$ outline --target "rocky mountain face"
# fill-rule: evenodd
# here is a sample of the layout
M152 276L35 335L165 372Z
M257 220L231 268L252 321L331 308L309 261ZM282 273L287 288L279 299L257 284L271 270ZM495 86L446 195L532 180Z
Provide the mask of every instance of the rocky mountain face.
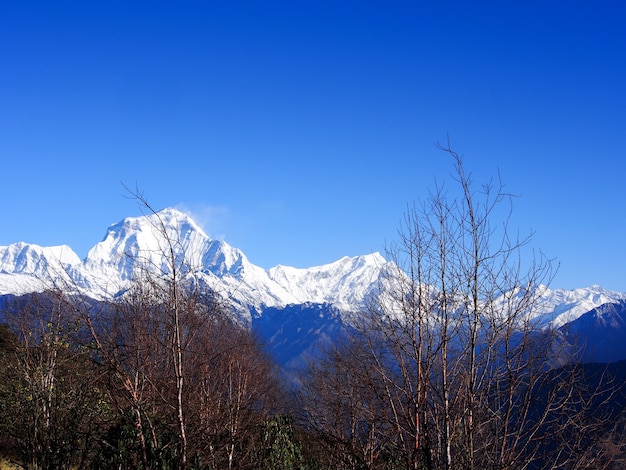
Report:
M252 264L242 252L222 241L210 239L190 217L174 209L165 209L154 214L126 219L109 227L103 240L95 245L83 261L67 246L43 247L21 243L0 247L0 295L19 295L43 291L52 287L73 288L97 300L107 300L123 290L141 270L148 269L158 275L167 275L171 270L172 257L164 256L171 248L177 262L184 262L185 269L191 270L196 278L230 301L234 306L233 314L256 331L280 363L290 368L298 368L314 357L320 346L334 340L342 334L342 321L359 312L368 297L376 294L388 263L379 253L341 259L325 265L301 269L280 265L267 270ZM543 289L538 309L532 313L539 325L560 328L571 344L594 344L594 353L581 356L586 360L626 360L626 293L607 291L598 286L573 290Z
M608 363L626 359L626 299L615 302L605 303L580 316L576 319L564 325L560 328L568 342L572 351L581 362L589 363L594 362Z

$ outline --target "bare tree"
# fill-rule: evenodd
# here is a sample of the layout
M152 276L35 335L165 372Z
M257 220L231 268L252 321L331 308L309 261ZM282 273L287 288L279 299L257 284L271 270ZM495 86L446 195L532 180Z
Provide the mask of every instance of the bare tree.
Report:
M123 293L99 311L89 308L78 308L89 331L99 358L111 371L111 394L118 410L124 417L129 409L136 437L138 457L134 464L149 468L166 461L180 469L187 468L192 460L212 461L221 468L239 468L252 451L247 444L253 429L275 409L279 390L272 363L262 352L258 343L251 333L233 320L226 301L195 276L200 267L192 265L197 253L187 253L180 233L168 225L162 214L152 208L139 192L132 195L148 212L159 246L149 253L135 252L129 254L135 267L132 281Z
M577 433L590 431L586 403L578 386L582 381L577 367L549 370L556 343L551 331L539 329L532 319L543 284L549 283L552 273L550 261L541 255L525 259L529 237L512 236L509 227L512 196L504 191L502 183L484 185L476 192L471 178L464 170L461 157L448 147L441 148L454 159L457 191L452 197L445 187L438 187L425 204L408 212L398 245L392 246L391 255L399 270L390 273L381 297L368 316L368 327L374 332L370 344L381 343L388 354L381 358L379 345L370 347L378 370L388 383L387 399L396 413L398 435L412 468L531 468L539 462L542 468L559 468L577 457L571 452L565 452L553 437L567 418L569 425L578 424Z
M387 453L392 445L389 411L383 398L384 384L372 366L368 348L355 337L351 341L330 349L322 360L311 363L302 383L302 388L298 396L298 404L304 425L324 450L324 460L328 466L345 469L369 469L382 468L386 463Z
M258 457L254 445L260 426L265 420L284 409L284 396L278 381L274 365L262 351L260 345L250 331L228 322L218 322L209 337L210 340L201 345L201 356L206 359L197 365L192 381L194 406L189 408L195 410L193 442L201 449L214 468L256 468L261 464L254 460Z
M215 299L210 293L202 292L192 277L193 271L179 239L179 234L171 231L159 213L153 209L139 192L132 194L151 214L151 219L159 244L158 251L163 263L157 266L150 264L148 253L132 253L135 271L131 286L113 302L105 305L105 311L94 311L90 308L80 308L101 360L111 368L113 381L117 389L115 396L121 409L128 406L132 410L144 468L150 467L149 448L157 455L163 450L150 417L157 416L164 418L168 427L176 430L178 468L187 468L188 447L186 409L184 404L186 371L185 362L188 358L187 347L195 341L204 341L202 336L206 326L218 309Z
M539 328L532 319L543 285L549 283L552 275L551 262L540 254L536 256L529 247L530 236L521 238L510 231L512 195L508 194L500 181L475 189L471 176L465 173L461 157L448 146L440 148L452 158L454 170L454 187L437 186L424 203L410 208L399 232L398 242L390 247L389 256L393 263L388 265L377 297L372 299L359 329L357 349L347 357L330 356L332 367L325 366L326 372L333 371L343 363L376 372L376 393L385 404L374 421L402 459L406 468L418 469L535 468L561 468L582 463L581 454L589 443L598 424L590 416L591 404L602 388L584 389L581 368L574 366L555 368L551 363L557 344L552 331ZM334 403L352 387L350 380L332 390ZM363 363L363 344L370 356ZM600 468L596 459L592 468Z

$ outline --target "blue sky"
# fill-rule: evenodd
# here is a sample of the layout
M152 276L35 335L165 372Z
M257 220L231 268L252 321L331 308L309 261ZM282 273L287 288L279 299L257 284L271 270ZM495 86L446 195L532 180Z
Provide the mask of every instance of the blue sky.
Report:
M44 245L69 244L82 258L104 235L108 225L141 212L121 186L139 187L155 208L171 206L189 210L209 234L243 250L252 262L266 268L279 264L306 267L383 249L394 239L407 204L424 199L436 181L446 180L453 165L434 144L449 139L478 183L500 174L507 190L517 194L512 223L522 233L535 232L532 245L561 263L552 287L573 288L595 284L626 292L626 188L624 184L626 121L626 2L542 2L196 1L166 2L0 1L0 6L0 154L2 161L0 246L22 241Z

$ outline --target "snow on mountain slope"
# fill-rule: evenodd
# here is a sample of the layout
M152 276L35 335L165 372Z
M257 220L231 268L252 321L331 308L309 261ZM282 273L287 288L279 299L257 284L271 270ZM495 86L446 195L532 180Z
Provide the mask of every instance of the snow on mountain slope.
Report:
M0 272L9 273L42 275L52 269L62 269L66 266L80 263L80 259L72 250L69 246L65 245L49 247L42 247L37 245L20 242L3 247L0 247Z
M304 269L279 266L268 271L252 264L242 252L222 241L211 240L188 215L170 208L144 216L127 218L109 227L103 240L95 245L82 263L74 254L68 269L73 285L78 287L86 294L98 298L113 296L144 269L158 275L165 275L171 272L172 257L168 255L171 244L178 267L191 270L197 278L225 297L254 314L266 307L279 307L306 302L330 303L344 309L353 309L375 285L385 260L378 254L346 258L327 265ZM14 255L6 259L7 273L16 269L18 257ZM16 293L9 282L0 285L3 293ZM31 268L29 274L47 279L45 272ZM4 251L12 253L17 250L6 247Z
M81 263L80 259L69 246L64 245L49 247L43 247L33 244L19 242L6 246L0 247L0 293L22 294L30 292L41 291L51 286L53 281L63 279L67 280L68 276L67 271Z
M193 267L200 266L209 238L187 215L172 209L165 209L157 213L141 217L129 217L109 227L104 239L92 248L85 259L84 266L87 271L115 272L124 280L131 279L138 269L148 269L155 272L170 273L168 252L170 247L167 242L172 243L180 262L183 255L187 264Z
M271 280L264 269L250 263L242 253L240 258L234 266L236 270L223 272L224 264L209 265L199 273L198 277L206 281L213 289L224 297L233 301L240 306L240 310L248 310L251 316L258 313L268 306L281 307L288 304L297 303L297 299L281 286Z
M252 264L241 251L222 241L210 239L188 215L170 208L144 216L127 218L109 227L103 240L94 246L83 261L67 246L47 247L18 243L0 248L0 294L20 294L42 290L60 280L60 285L70 285L95 298L102 299L116 294L144 268L157 275L164 275L172 271L168 254L171 242L178 266L193 271L194 276L237 305L237 310L249 320L268 307L282 308L288 305L308 303L329 304L346 313L356 313L365 298L377 292L382 273L390 264L378 253L341 259L328 264L307 268L297 268L280 265L267 270ZM598 286L570 291L544 288L538 307L533 314L539 325L559 327L606 303L626 299L626 293L606 291Z
M330 303L343 310L352 310L356 307L360 306L364 298L376 287L380 277L381 271L387 262L378 252L368 255L358 256L353 258L345 257L335 262L329 264L303 269L279 265L269 270L269 277L288 291L298 299L298 303L310 302L319 303Z
M247 309L258 309L265 305L281 306L295 301L294 297L269 279L265 270L251 264L242 252L222 241L211 240L190 217L174 209L169 208L147 216L127 218L109 228L104 239L90 250L80 270L84 286L96 290L104 285L111 285L110 292L115 292L119 287L145 269L157 275L165 275L172 272L172 262L182 271L190 271L216 291ZM168 254L172 248L175 258Z
M626 299L626 293L612 291L606 290L596 285L586 288L582 288L571 290L558 289L552 290L545 286L541 286L542 293L533 317L537 319L542 326L552 326L558 328L577 319L582 315L604 304L617 302Z

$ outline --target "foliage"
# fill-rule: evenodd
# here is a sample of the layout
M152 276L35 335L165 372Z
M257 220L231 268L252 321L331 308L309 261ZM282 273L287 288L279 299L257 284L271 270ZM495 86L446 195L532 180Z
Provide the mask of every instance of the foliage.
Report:
M305 470L305 466L301 443L297 440L296 433L292 419L286 416L279 415L265 420L261 425L261 430L260 435L262 440L255 460L256 460L260 466L256 467L260 470Z
M7 441L14 454L28 468L50 469L82 466L89 458L97 433L106 426L107 413L106 396L101 387L99 367L93 364L85 351L74 345L72 338L74 331L72 322L68 321L66 306L59 298L48 294L32 296L27 304L12 306L14 313L11 328L15 333L8 350L0 356L4 379L0 385L0 433Z

